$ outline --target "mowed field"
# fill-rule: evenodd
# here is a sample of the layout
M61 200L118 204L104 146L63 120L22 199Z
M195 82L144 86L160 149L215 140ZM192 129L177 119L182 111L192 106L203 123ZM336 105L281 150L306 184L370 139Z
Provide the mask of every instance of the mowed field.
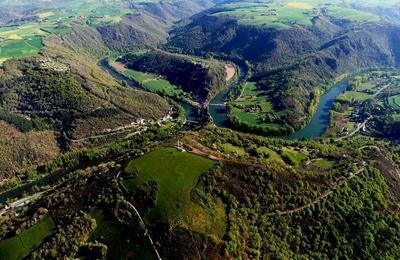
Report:
M231 16L236 17L241 24L272 27L281 30L290 28L297 25L304 26L311 26L313 18L318 16L322 13L327 14L336 18L362 22L373 21L378 21L381 19L376 15L370 13L353 9L346 6L342 6L342 1L336 0L331 1L321 0L287 1L267 0L261 0L256 2L252 1L244 1L222 4L223 9L218 11L213 14L215 16ZM380 6L378 1L368 1L368 6ZM355 3L359 1L352 0ZM390 3L394 4L395 2Z
M18 58L32 56L37 55L40 51L43 46L42 42L42 38L38 36L34 36L36 37L31 37L26 39L20 40L16 40L8 41L2 44L0 42L0 65L5 61L8 59L13 58Z
M176 97L185 95L185 93L178 87L172 84L165 79L157 75L133 70L129 69L123 69L123 73L130 78L138 82L145 88L150 91L163 95L172 97Z
M14 260L22 259L28 255L32 250L36 248L42 243L44 239L52 234L54 230L55 226L51 216L47 215L48 216L43 217L40 221L21 233L11 238L6 240L0 241L0 259Z
M186 152L181 152L175 148L169 147L156 150L130 162L125 170L127 174L137 174L137 178L128 179L123 182L124 186L129 190L133 189L139 185L153 181L157 183L157 197L155 207L144 218L148 222L159 219L166 221L172 224L188 226L195 231L221 236L225 229L225 213L223 204L219 201L214 202L216 205L214 209L206 209L191 200L190 193L196 184L199 176L212 168L216 162L206 158Z

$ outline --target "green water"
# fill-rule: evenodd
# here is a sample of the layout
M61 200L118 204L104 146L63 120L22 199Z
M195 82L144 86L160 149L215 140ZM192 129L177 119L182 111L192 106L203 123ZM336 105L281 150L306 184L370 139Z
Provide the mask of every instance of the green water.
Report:
M284 139L291 140L306 139L310 139L317 138L324 134L326 130L329 126L330 120L330 111L338 95L346 91L347 87L347 81L343 81L334 86L327 92L321 97L316 112L307 126L293 134L287 136L281 137Z

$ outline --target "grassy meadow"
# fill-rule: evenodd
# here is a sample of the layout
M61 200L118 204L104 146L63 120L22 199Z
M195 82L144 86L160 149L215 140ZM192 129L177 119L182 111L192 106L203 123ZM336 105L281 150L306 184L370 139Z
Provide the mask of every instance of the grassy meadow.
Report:
M196 184L198 179L201 174L205 173L214 166L216 162L203 157L186 152L182 152L174 148L160 148L141 157L130 162L125 170L129 174L138 173L136 178L126 180L122 183L129 191L140 185L152 181L157 183L157 191L156 206L150 212L145 215L145 220L149 222L159 219L168 221L173 225L181 225L188 226L195 231L213 234L219 236L223 234L225 227L225 212L222 202L216 201L214 210L207 210L199 204L193 202L190 197L190 193Z
M215 16L229 16L237 18L240 23L246 25L265 26L274 28L280 30L288 29L294 26L312 26L312 19L322 14L332 16L339 19L343 19L360 22L380 21L380 18L376 15L363 11L356 10L352 8L342 6L342 2L338 0L331 1L321 0L281 1L273 0L274 1L265 0L261 0L256 2L252 1L244 1L222 4L223 9L213 14ZM368 7L375 6L380 6L379 1L367 1ZM393 0L388 6L395 3Z
M268 98L267 94L262 90L260 90L255 82L246 82L243 87L240 97L235 100L231 103L230 115L236 117L240 121L249 125L256 125L262 127L267 127L271 129L275 129L277 132L282 127L278 124L265 122L264 117L268 114L272 114L274 113L272 105Z
M154 74L137 71L129 69L124 69L123 72L125 75L141 84L145 88L150 91L166 96L173 97L180 97L186 94L178 87L172 84L167 80L159 76Z
M53 232L55 225L50 215L47 215L44 217L31 227L19 234L11 238L6 240L0 241L0 259L14 260L15 259L22 259L26 257L31 251L39 246L46 237L50 236Z

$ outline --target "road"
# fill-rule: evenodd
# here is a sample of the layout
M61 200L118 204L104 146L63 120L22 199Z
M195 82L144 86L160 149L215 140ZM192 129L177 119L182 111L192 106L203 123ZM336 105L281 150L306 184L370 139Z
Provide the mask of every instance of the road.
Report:
M335 142L337 142L343 140L352 136L359 132L361 129L365 127L368 121L372 119L372 116L369 116L366 120L359 124L358 125L355 130L354 130L350 133L344 136L340 137L336 139L335 138Z
M130 208L132 208L139 219L140 221L140 223L145 232L144 234L148 239L152 248L154 251L158 260L160 260L162 259L155 245L147 227L144 221L139 212L134 205L127 200L125 200ZM116 179L118 183L118 185L121 185L119 181L119 177L121 173L120 171L117 175ZM122 190L121 191L122 193Z
M361 129L365 127L368 122L368 121L372 119L372 116L369 116L366 120L359 124L355 130L348 134L344 136L340 137L336 139L335 138L335 142L337 142L343 140L352 136L359 132ZM373 96L374 99L381 93L386 89L390 87L390 84L387 84L378 90Z
M11 203L0 211L0 216L1 216L15 209L29 205L32 201L37 199L41 197L41 195L42 195L54 189L54 188L48 190L36 193L30 196L23 198Z

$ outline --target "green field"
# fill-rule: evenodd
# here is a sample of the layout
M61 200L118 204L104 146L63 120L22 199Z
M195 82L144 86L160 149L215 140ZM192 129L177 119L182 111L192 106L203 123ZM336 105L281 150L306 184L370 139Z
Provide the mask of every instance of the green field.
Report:
M272 104L268 101L268 97L266 95L264 91L258 89L256 82L246 82L243 88L242 95L231 104L236 108L233 113L242 111L249 115L248 116L247 120L251 121L256 122L256 118L255 115L259 115L263 113L267 113L272 111ZM239 117L245 117L243 114ZM253 116L249 114L254 114Z
M0 65L6 60L12 58L16 58L32 56L37 55L42 47L43 46L41 37L33 37L24 40L8 41L6 43L0 44Z
M125 170L129 174L137 172L138 177L124 181L124 185L129 191L140 185L154 180L158 185L156 205L145 217L146 221L150 222L157 219L167 220L171 223L178 223L188 225L194 230L204 232L220 235L224 232L225 215L222 203L216 201L216 206L214 210L206 210L198 204L191 201L190 196L190 192L195 185L199 176L207 171L217 163L204 157L185 152L181 152L174 148L160 148L141 157L130 162Z
M215 16L231 16L237 18L240 24L272 27L281 30L288 29L296 25L305 26L311 26L314 18L324 13L339 19L343 19L360 22L371 21L378 21L381 19L376 15L363 11L356 10L347 6L349 5L344 6L342 2L338 0L329 1L321 0L285 1L285 2L274 0L261 0L259 1L243 1L223 4L221 10L213 14ZM373 6L380 6L380 2L368 1L368 7ZM395 4L395 1L390 4Z
M392 96L388 98L388 103L392 108L396 110L400 110L400 95L394 95L396 96Z
M288 157L294 164L298 166L302 164L305 159L307 158L307 154L303 152L294 150L289 148L284 147L283 149L282 147L282 153Z
M335 161L322 159L320 160L316 160L311 163L311 165L318 168L325 169L333 167L337 162Z
M337 97L337 100L342 101L350 102L350 103L358 101L363 101L374 98L373 97L373 95L357 91L346 91L345 93L341 94Z
M38 11L35 15L39 21L28 21L24 23L12 26L0 27L0 65L7 59L24 57L37 55L42 47L41 37L57 34L62 35L71 31L70 27L75 22L85 20L88 25L95 26L113 23L117 23L122 20L122 16L128 13L134 12L134 10L127 8L125 1L121 0L104 0L100 1L94 0L72 0L68 1L53 1L49 3L46 1L30 1L31 8ZM21 3L2 1L0 7L3 5L8 6L15 4L20 6ZM144 1L135 1L139 3Z
M224 143L226 144L222 144L222 148L224 152L225 153L229 154L233 154L237 155L242 156L246 154L246 152L243 148L236 146L233 145L229 143Z
M263 156L263 157L269 159L269 160L273 160L284 163L283 162L282 157L275 151L267 147L263 146L257 148L257 152Z
M167 96L174 97L178 97L186 95L180 88L172 84L168 81L156 75L133 70L129 69L125 69L123 72L125 75L133 79L141 84L142 86L150 91L161 94Z
M232 106L229 112L231 116L235 117L241 122L245 123L249 125L255 125L259 127L263 127L277 131L281 130L281 126L278 124L265 122L263 119L269 113L273 114L274 113L271 102L269 101L265 91L259 89L256 82L246 82L243 87L242 93L239 98L229 104Z
M0 242L0 259L5 259L9 260L18 259L22 259L28 255L31 251L39 246L45 238L49 236L54 232L55 225L50 215L46 215L48 216L43 217L40 221L20 234L15 236L11 238Z

